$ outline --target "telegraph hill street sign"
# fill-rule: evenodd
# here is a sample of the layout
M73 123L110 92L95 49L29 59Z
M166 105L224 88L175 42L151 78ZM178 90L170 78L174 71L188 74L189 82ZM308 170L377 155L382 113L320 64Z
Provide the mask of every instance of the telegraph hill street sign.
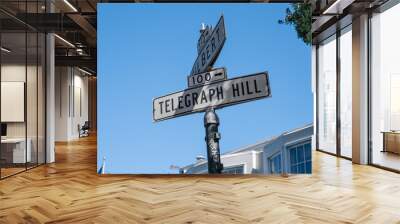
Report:
M239 77L198 87L186 89L186 90L159 97L153 100L153 120L158 121L198 112L202 112L211 107L215 109L246 102L253 100L265 98L271 96L270 91L268 74L265 72Z
M226 70L225 68L218 68L208 72L202 73L197 74L188 76L188 86L189 88L201 85L203 85L227 79Z
M218 131L219 119L215 111L215 109L264 98L271 96L268 73L264 72L228 79L225 68L211 69L219 54L226 39L224 20L224 16L221 16L215 28L202 24L201 34L197 44L197 48L198 54L189 76L187 76L187 89L153 99L153 121L155 122L199 112L205 112L204 117L204 125L206 133L205 139L207 148L208 168L208 173L222 173L223 167L220 157L219 141L221 136Z
M224 18L225 17L221 16L216 26L212 30L211 34L201 35L198 45L198 51L202 46L202 48L198 53L198 55L195 61L190 74L192 75L195 74L206 72L208 67L213 65L219 54L223 46L226 39L225 27L224 22ZM204 32L209 32L208 26Z

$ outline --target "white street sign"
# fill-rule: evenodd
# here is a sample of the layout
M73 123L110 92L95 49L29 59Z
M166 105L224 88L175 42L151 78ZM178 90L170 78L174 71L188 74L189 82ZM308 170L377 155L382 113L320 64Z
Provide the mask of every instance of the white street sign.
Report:
M208 25L204 27L204 29L201 34L199 38L197 47L198 53L199 55L201 52L201 51L206 43L206 42L209 38L212 32L212 30ZM203 26L205 25L203 24L202 24Z
M176 117L197 112L201 112L211 107L215 109L259 99L271 96L270 90L268 74L264 72L251 75L244 76L193 88L186 89L186 90L159 97L153 100L153 120L158 121Z
M227 78L226 72L225 68L218 68L211 71L203 73L192 75L191 75L187 77L188 81L188 86L189 88L197 86L204 85L223 80L226 80Z
M224 20L223 16L221 16L216 26L212 30L212 34L211 32L210 36L206 42L203 46L202 50L200 51L194 64L191 73L190 72L191 75L205 72L207 70L208 66L212 66L220 52L226 39L225 31Z

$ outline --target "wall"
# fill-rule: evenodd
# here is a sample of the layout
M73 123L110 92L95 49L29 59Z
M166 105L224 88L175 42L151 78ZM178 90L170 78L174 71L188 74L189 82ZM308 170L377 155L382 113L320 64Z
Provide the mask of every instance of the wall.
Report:
M44 138L44 91L44 80L42 74L42 67L34 65L35 66L16 63L10 63L1 65L1 82L16 81L24 82L26 85L26 114L27 118L25 122L7 122L7 138L25 138L25 134L29 140L30 139L31 154L32 158L31 161L42 163L44 162ZM1 108L2 110L6 110L8 108Z
M261 164L257 163L261 160L258 159L262 156L262 152L258 151L244 151L246 152L242 152L234 154L223 155L221 159L223 164L226 168L234 166L242 165L243 163L244 167L244 174L258 173L261 172Z
M56 67L55 70L55 127L56 125L55 132L55 141L64 141L68 139L69 128L68 123L68 119L65 118L70 116L68 111L69 105L68 100L69 102L69 93L68 95L70 80L70 76L68 75L69 71L67 67Z
M17 64L9 64L7 65L2 65L1 68L1 81L5 82L8 81L18 81L25 82L25 74L26 76L25 68L26 70L25 64L21 65ZM11 123L7 123L7 137L25 137L25 123L23 122L9 122ZM32 67L28 67L28 71L32 69ZM6 108L0 108L3 110ZM29 94L27 95L33 95L31 94L33 93Z
M72 118L71 124L72 138L78 138L79 136L78 125L82 126L85 122L86 121L88 121L88 77L86 76L81 76L84 74L75 69L73 73L74 73L74 75L73 88L72 88L74 96L72 96L73 101L72 104L73 108L72 109Z
M79 138L78 125L83 125L85 121L88 121L88 77L74 67L56 67L55 88L55 141L67 141Z
M26 86L26 94L25 92L26 105L22 108L24 115L26 112L26 120L22 122L5 122L7 125L7 138L25 138L25 136L29 139L30 155L28 167L36 164L37 163L44 163L44 116L43 112L44 106L44 96L42 66L31 65L19 62L16 59L14 63L12 60L4 60L1 67L1 82L24 82ZM9 108L1 108L1 110L6 110ZM28 63L33 64L30 60ZM1 97L7 97L6 95Z
M90 126L90 130L93 132L96 132L97 130L97 78L95 77L90 77L88 80L88 99L89 103L88 108Z

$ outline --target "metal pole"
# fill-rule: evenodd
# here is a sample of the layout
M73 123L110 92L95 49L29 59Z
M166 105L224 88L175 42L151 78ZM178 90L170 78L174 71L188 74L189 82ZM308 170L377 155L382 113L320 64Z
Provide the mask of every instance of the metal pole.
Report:
M213 108L211 108L206 111L204 118L204 124L206 132L206 136L205 139L207 147L208 167L208 173L210 174L221 173L223 169L223 164L221 163L220 156L219 140L221 137L219 131L218 133L219 119Z

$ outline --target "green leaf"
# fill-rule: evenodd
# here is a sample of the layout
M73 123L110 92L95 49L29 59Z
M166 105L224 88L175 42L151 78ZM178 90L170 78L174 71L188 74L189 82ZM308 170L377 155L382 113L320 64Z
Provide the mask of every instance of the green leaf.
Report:
M277 22L280 24L293 25L297 33L298 37L298 38L302 39L304 43L309 44L311 44L312 38L311 31L312 15L311 8L311 4L307 3L293 3L295 4L291 4L291 9L289 8L286 9L286 15L284 19Z

